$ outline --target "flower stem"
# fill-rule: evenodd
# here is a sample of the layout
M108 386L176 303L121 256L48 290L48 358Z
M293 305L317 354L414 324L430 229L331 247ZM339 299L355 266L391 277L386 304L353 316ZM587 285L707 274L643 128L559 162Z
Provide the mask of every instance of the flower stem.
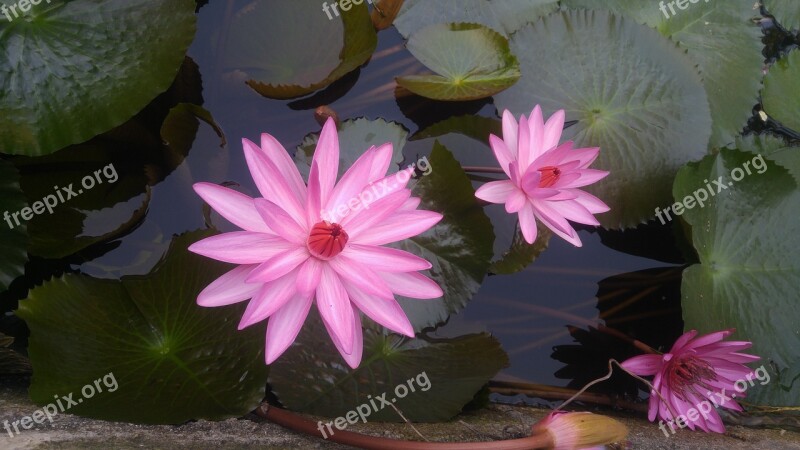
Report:
M504 173L504 171L500 168L480 166L464 166L462 167L465 172L486 173Z
M476 449L495 450L522 450L552 448L554 444L549 433L542 433L523 438L499 441L481 442L448 443L426 442L398 440L364 435L352 432L335 430L336 432L327 437L328 440L342 444L364 449L377 450L394 450L400 448L407 450L465 450ZM263 402L255 411L257 415L272 422L298 432L317 437L326 438L320 430L318 424L289 411L271 406L267 402Z

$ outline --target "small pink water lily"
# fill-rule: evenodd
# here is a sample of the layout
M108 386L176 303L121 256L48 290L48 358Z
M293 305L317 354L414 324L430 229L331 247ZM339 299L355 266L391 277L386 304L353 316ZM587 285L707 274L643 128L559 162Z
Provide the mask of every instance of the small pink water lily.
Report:
M537 238L537 218L556 234L579 248L582 244L576 232L567 220L589 225L600 225L593 215L608 211L609 207L598 198L579 189L600 180L608 175L607 171L588 169L599 153L599 148L585 148L573 149L571 140L558 146L564 125L565 115L563 110L559 110L544 123L540 106L536 105L529 118L521 116L518 124L510 112L505 109L502 121L503 139L490 134L490 145L501 167L510 180L488 182L479 188L474 195L490 203L504 203L507 213L518 213L521 231L526 241L532 244Z
M316 303L323 322L336 347L349 365L354 368L361 362L363 342L359 309L382 326L413 338L413 327L395 299L395 294L418 299L438 298L443 295L439 285L417 271L431 268L430 262L407 252L382 246L423 233L441 220L442 216L435 212L416 209L421 200L412 196L406 187L412 169L386 178L393 152L391 143L368 149L337 182L339 159L339 143L334 120L328 119L321 132L313 158L307 186L285 148L270 134L262 134L261 147L243 138L244 153L252 176L263 198L254 199L230 189L210 183L195 183L195 191L221 215L244 230L216 235L193 244L188 250L217 260L241 265L212 282L199 295L197 301L200 306L217 307L251 299L239 325L241 329L269 318L266 336L265 358L268 365L276 360L295 340L312 304ZM381 185L384 195L369 205L359 202L359 195L374 183Z
M752 343L745 341L722 341L735 331L731 329L696 337L698 331L692 330L682 335L674 344L669 352L662 355L648 354L633 357L622 363L623 367L633 373L642 376L654 375L653 386L670 405L665 404L655 392L651 392L649 403L649 420L654 421L657 416L664 420L674 420L672 410L687 423L689 428L693 430L697 427L707 432L714 431L722 434L725 430L721 419L713 406L720 406L737 411L742 411L741 407L733 398L740 398L746 396L744 392L735 388L736 382L753 374L753 370L741 364L756 361L760 357L738 352L751 347ZM702 402L708 405L707 412L698 414ZM692 407L695 411L694 415L687 414Z

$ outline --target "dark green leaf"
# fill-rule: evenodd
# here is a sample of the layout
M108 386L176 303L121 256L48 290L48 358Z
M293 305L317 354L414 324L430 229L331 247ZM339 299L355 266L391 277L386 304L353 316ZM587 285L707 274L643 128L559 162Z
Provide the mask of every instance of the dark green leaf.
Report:
M195 32L195 2L191 0L79 0L67 1L57 0L36 5L24 16L8 22L4 16L0 18L0 151L13 154L45 155L72 144L79 143L121 124L132 117L160 93L168 88L175 77Z
M82 387L110 373L117 382L118 390L102 392L70 409L70 413L102 419L142 423L179 423L194 419L221 419L243 415L257 406L263 397L266 368L263 359L263 327L253 327L242 332L235 330L244 307L204 308L196 305L196 295L207 285L231 267L189 253L186 249L189 244L208 236L209 232L194 232L175 238L169 251L149 275L124 277L119 281L103 280L72 274L48 282L32 290L28 299L20 302L19 316L25 320L31 331L29 352L34 371L30 394L37 404L48 404L55 395L80 394Z
M800 51L795 50L786 57L779 59L770 69L764 81L764 89L762 94L764 110L769 116L795 131L800 132L800 99L797 94L800 90Z
M0 160L0 208L4 216L0 225L0 271L0 292L5 291L13 280L24 272L24 265L28 258L26 249L28 240L27 227L23 217L18 214L27 204L25 197L19 186L19 175L16 168L10 163Z

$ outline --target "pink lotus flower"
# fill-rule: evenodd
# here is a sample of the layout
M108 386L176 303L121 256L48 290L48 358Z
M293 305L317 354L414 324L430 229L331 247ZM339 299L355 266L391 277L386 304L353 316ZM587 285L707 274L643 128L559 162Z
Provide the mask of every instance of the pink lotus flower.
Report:
M721 418L712 406L705 414L693 414L687 418L691 419L697 416L695 420L686 420L689 409L693 408L698 411L702 402L711 405L717 405L736 411L742 411L741 407L732 397L745 397L745 393L735 389L735 383L754 371L742 364L758 360L760 357L738 352L750 347L753 343L745 341L721 341L735 331L731 329L708 334L694 339L698 331L692 330L682 335L674 344L670 352L662 355L648 354L633 357L622 363L623 367L636 375L645 376L655 375L653 386L670 405L665 404L655 392L651 392L649 403L649 420L653 422L656 416L668 421L674 420L673 412L679 416L683 416L690 429L694 430L696 426L707 432L712 431L720 433L725 431Z
M221 215L244 230L210 237L190 246L190 251L221 261L240 265L212 283L199 294L197 301L200 306L217 307L251 299L239 325L239 330L268 318L265 357L267 365L276 360L295 340L314 300L326 328L338 350L352 368L359 366L363 349L360 310L379 324L410 337L414 336L413 327L395 299L395 294L418 299L439 298L443 293L437 284L417 271L432 268L429 262L407 252L382 246L423 233L442 219L439 213L415 209L420 203L405 187L412 174L412 168L387 177L392 155L392 143L369 149L350 167L337 184L339 157L338 135L333 120L329 118L322 130L312 162L307 186L286 150L270 134L262 134L262 148L243 138L244 151L250 171L263 198L254 199L230 189L210 183L195 183L195 191ZM367 191L374 192L373 184L381 185L382 196L370 203L360 194Z
M564 124L564 110L559 110L544 123L541 110L538 104L532 112L529 119L522 115L518 124L508 110L503 111L503 140L491 134L490 144L501 167L510 180L488 182L479 188L474 195L490 203L504 203L507 213L518 213L521 230L526 241L532 244L537 236L537 218L556 234L579 248L582 244L580 238L567 220L590 225L600 225L593 215L608 211L609 207L596 197L577 188L592 184L608 175L607 171L587 169L599 154L599 148L587 148L573 149L571 140L558 146Z

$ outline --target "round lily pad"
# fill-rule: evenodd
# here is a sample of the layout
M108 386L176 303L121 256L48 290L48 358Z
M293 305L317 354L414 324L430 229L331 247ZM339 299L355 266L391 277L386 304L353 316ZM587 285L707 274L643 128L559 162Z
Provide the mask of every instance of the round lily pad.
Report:
M800 8L795 0L764 0L763 3L769 13L772 14L781 25L788 30L797 31L800 27Z
M549 16L518 31L511 38L511 50L520 57L523 76L515 86L495 96L498 109L508 109L516 115L529 114L534 105L540 104L546 116L564 108L567 120L577 120L576 124L565 130L562 141L575 140L575 147L601 147L599 157L592 167L612 172L607 178L585 189L608 204L612 210L597 217L606 228L632 227L654 216L655 208L672 202L670 188L675 174L682 165L705 154L710 133L711 121L705 93L693 63L673 43L650 28L607 12L599 11L570 11Z
M21 16L9 22L4 16L0 18L0 152L35 156L48 154L72 144L82 142L121 124L138 112L155 97L169 87L182 63L187 49L195 34L195 2L191 0L56 0L35 5Z
M397 78L397 84L420 96L438 100L472 100L491 96L513 85L520 78L519 65L515 56L510 52L507 39L492 29L477 24L460 23L456 24L434 24L413 34L407 44L408 50L434 74L424 75L410 75Z

